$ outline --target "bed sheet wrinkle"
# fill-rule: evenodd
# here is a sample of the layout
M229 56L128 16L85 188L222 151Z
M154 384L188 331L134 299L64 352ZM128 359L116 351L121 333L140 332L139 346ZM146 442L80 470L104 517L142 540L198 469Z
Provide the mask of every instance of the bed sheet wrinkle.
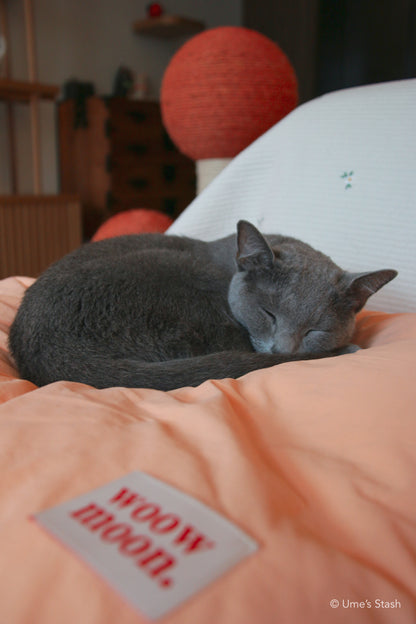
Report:
M14 377L16 376L5 374L0 374L0 411L3 404L32 391L36 390L36 386L30 382Z
M383 344L388 344L403 335L410 339L416 338L416 313L400 313L390 314L368 310L364 310L358 315L353 340L365 348Z
M222 392L227 398L232 397L232 405L235 412L228 410L228 422L233 434L230 440L235 448L235 454L229 458L230 467L234 467L242 463L241 470L237 473L239 480L244 475L243 482L252 482L257 491L262 502L262 513L265 519L272 519L281 508L283 515L289 515L297 514L303 505L303 498L300 492L294 489L286 471L282 465L284 461L280 456L280 452L286 449L287 438L284 423L279 422L278 416L274 418L265 416L269 399L263 392L258 392L250 401L236 380L227 380L227 382L214 382L217 387L221 387ZM264 432L270 432L271 425L269 417L273 420L273 430L278 433L271 436ZM270 524L276 523L273 518Z
M377 496L369 496L363 493L365 489L359 485L363 482L367 489L373 486L378 486L379 491L383 492L383 484L367 474L365 468L352 464L345 469L343 461L338 470L336 465L326 466L320 463L319 469L305 466L304 476L310 475L310 481L305 491L309 493L304 519L308 523L308 516L315 519L312 531L318 539L372 569L377 570L380 575L392 579L408 591L416 591L416 563L411 550L400 548L400 532L391 531L391 521L395 514L394 494L387 514L379 512L383 506ZM410 502L407 514L411 517L413 510ZM399 559L393 557L393 553L402 553ZM380 548L380 535L383 535L383 544ZM322 526L316 522L316 517L322 521ZM415 582L407 583L407 579L415 579ZM327 479L329 472L332 479Z
M179 451L182 461L186 462L191 475L188 486L194 489L195 483L199 483L198 492L198 497L209 505L211 500L215 500L215 506L216 510L229 516L233 513L228 494L235 488L235 474L241 475L247 463L247 458L242 452L240 441L234 437L233 428L228 419L224 420L221 405L215 410L210 409L209 405L205 404L202 409L188 409L178 420L172 419L167 420L161 415L161 427L170 443ZM215 462L211 461L215 456Z
M102 410L103 420L118 428L128 424L132 426L136 423L146 422L150 424L155 422L153 414L155 410L150 408L157 398L158 391L150 391L144 396L143 391L118 387L99 390L87 385L70 382L56 382L56 384L48 385L48 389L56 388L57 396L63 399L68 398L81 408L85 409L86 415L93 408L99 406Z
M378 507L386 514L387 520L397 527L399 521L404 526L414 531L416 528L416 519L412 502L408 502L404 503L394 499L394 495L390 495L390 491L388 487L383 488L381 483L379 490L372 492L366 484L353 483L352 486L358 495L373 505ZM411 552L410 548L407 552ZM415 582L416 584L416 575Z
M157 421L159 410L163 408L168 400L167 394L157 390L151 390L149 393L139 389L123 388L121 387L114 389L114 395L111 389L102 391L102 399L108 398L113 400L121 411L130 415L132 419L145 420L150 423Z

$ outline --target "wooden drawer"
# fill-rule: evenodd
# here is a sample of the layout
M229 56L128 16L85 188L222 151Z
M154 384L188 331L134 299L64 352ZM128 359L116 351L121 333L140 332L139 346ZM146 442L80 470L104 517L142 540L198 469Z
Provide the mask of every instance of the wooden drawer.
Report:
M161 116L159 103L154 101L148 101L132 100L124 98L109 98L106 102L109 115L112 121L117 122L121 120L125 120L131 122L140 124L161 125Z
M107 131L109 137L113 143L122 140L127 140L162 141L163 127L159 108L158 104L151 102L138 102L126 100L118 100L110 103Z
M162 162L176 163L181 166L195 170L195 163L189 159L178 151L170 151L166 149L163 143L156 141L147 142L139 140L133 140L129 139L115 142L111 142L111 161L113 164L118 163L134 164L151 163L156 165Z
M195 173L193 169L187 167L183 167L161 161L157 163L129 164L120 166L116 164L111 170L111 174L112 188L121 192L125 192L141 190L148 188L153 188L159 192L171 192L177 188L182 189L188 187L189 192L193 191L195 183Z
M125 210L133 208L145 208L162 211L172 217L175 218L189 205L194 198L194 194L183 189L179 192L180 189L176 189L177 192L167 193L156 193L151 188L142 192L131 193L131 192L122 193L118 191L108 194L108 211L112 214Z

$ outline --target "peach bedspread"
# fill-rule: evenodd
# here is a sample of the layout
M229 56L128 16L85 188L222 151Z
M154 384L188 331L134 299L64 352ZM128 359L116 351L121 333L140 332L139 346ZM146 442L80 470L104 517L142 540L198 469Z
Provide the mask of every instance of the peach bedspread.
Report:
M416 314L391 315L363 312L358 319L356 341L365 348L356 354L316 361L292 363L250 374L239 380L210 381L195 389L187 388L167 393L117 388L99 391L81 384L61 382L41 388L19 379L7 352L7 332L29 278L10 278L0 283L0 623L12 624L139 624L146 621L96 574L31 521L29 516L136 470L147 472L204 502L244 530L260 544L260 549L163 619L170 624L240 624L415 623L416 614Z

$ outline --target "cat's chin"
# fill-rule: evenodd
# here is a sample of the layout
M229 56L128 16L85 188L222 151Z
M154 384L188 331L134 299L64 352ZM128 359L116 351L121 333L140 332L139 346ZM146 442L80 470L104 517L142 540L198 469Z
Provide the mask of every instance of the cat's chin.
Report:
M261 353L266 353L270 354L275 352L273 349L273 343L271 342L267 342L255 339L256 338L250 337L250 340L253 347L256 352Z
M348 354L354 353L360 350L362 348L355 344L347 344L347 345L339 349L338 352L339 355Z
M300 350L295 353L286 353L276 349L274 343L262 341L251 337L250 340L255 351L259 353L272 354L278 354L296 357L297 359L303 356L307 359L313 355L314 351L304 351ZM326 352L327 356L338 355L351 354L361 350L361 347L355 344L348 344L336 350Z

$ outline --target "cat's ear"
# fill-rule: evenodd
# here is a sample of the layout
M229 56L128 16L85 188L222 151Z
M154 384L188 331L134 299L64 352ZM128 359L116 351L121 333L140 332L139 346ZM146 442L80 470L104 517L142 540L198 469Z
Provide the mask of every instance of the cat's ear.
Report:
M274 254L269 244L263 235L249 222L242 220L237 223L237 254L236 259L239 270L248 270L262 267L271 268L275 258Z
M397 276L398 272L395 270L385 269L377 271L362 273L347 273L347 277L349 281L346 292L346 295L356 313L366 304L368 298Z

